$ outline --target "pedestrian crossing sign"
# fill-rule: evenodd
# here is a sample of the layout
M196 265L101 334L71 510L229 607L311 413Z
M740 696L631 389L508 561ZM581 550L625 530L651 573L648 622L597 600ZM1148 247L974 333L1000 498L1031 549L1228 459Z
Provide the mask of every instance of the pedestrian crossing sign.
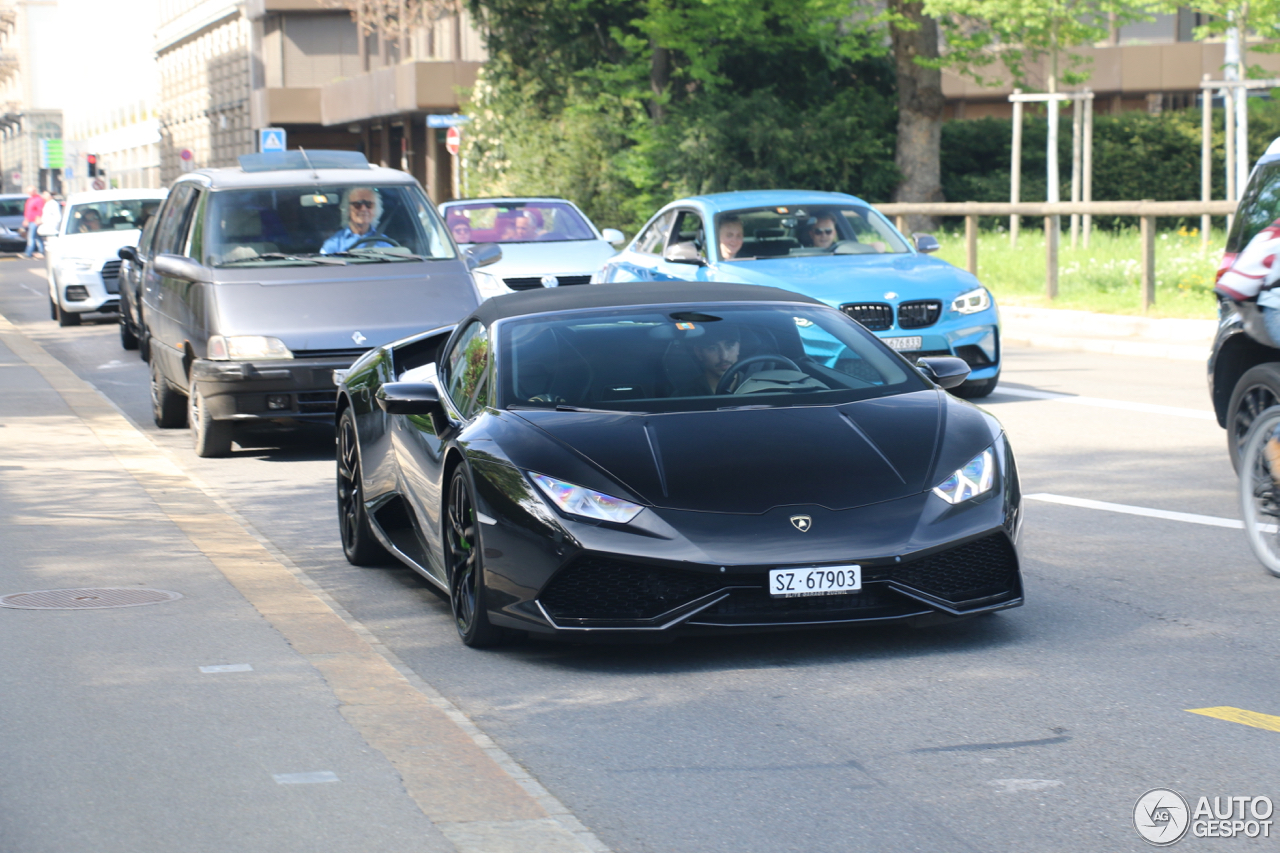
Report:
M282 128L263 128L259 130L259 151L264 153L267 152L284 152L286 149L286 131Z

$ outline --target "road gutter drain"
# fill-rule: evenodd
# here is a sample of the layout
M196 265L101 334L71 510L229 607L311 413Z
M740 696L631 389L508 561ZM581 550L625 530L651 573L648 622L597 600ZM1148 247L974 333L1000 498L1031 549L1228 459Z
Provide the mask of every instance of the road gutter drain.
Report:
M36 610L70 610L115 608L147 605L177 600L183 597L180 593L146 588L83 588L72 589L45 590L16 593L0 596L0 608Z

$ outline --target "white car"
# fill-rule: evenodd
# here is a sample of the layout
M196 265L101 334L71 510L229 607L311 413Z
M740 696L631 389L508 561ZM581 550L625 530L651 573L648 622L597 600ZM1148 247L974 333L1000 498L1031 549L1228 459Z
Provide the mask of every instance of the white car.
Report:
M62 217L55 236L47 237L45 251L49 288L51 315L62 326L79 325L83 314L95 312L116 312L119 305L119 248L137 244L142 227L167 195L167 190L138 188L72 193L63 206Z
M440 209L455 240L460 245L495 243L501 245L502 259L472 273L484 298L514 291L589 283L593 274L618 251L625 238L621 232L611 228L601 231L571 202L563 198L522 198L462 199L441 204Z

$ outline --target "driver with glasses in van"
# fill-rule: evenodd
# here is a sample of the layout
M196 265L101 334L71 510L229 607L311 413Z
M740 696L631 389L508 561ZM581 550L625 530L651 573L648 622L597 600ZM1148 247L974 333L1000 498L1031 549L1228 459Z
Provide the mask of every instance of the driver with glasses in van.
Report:
M346 192L340 207L342 217L347 225L325 241L320 250L321 254L331 254L343 252L356 248L393 247L392 243L375 229L383 211L381 197L376 189L368 187L354 187Z

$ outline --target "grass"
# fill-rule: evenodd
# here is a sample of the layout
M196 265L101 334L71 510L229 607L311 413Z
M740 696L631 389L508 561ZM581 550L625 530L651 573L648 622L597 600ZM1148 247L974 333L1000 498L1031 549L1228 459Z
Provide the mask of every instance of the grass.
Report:
M1065 216L1059 250L1059 296L1051 301L1045 295L1045 244L1043 231L1022 229L1016 250L1010 247L1008 232L980 232L978 239L978 277L1003 305L1064 308L1114 314L1143 314L1140 290L1141 248L1137 229L1109 232L1093 231L1090 249L1070 248L1069 221ZM1197 229L1159 232L1156 238L1156 300L1146 317L1215 319L1216 303L1212 288L1226 233L1216 230L1210 232L1209 252L1203 252ZM937 256L957 266L965 268L965 244L962 232L937 234L941 248Z

